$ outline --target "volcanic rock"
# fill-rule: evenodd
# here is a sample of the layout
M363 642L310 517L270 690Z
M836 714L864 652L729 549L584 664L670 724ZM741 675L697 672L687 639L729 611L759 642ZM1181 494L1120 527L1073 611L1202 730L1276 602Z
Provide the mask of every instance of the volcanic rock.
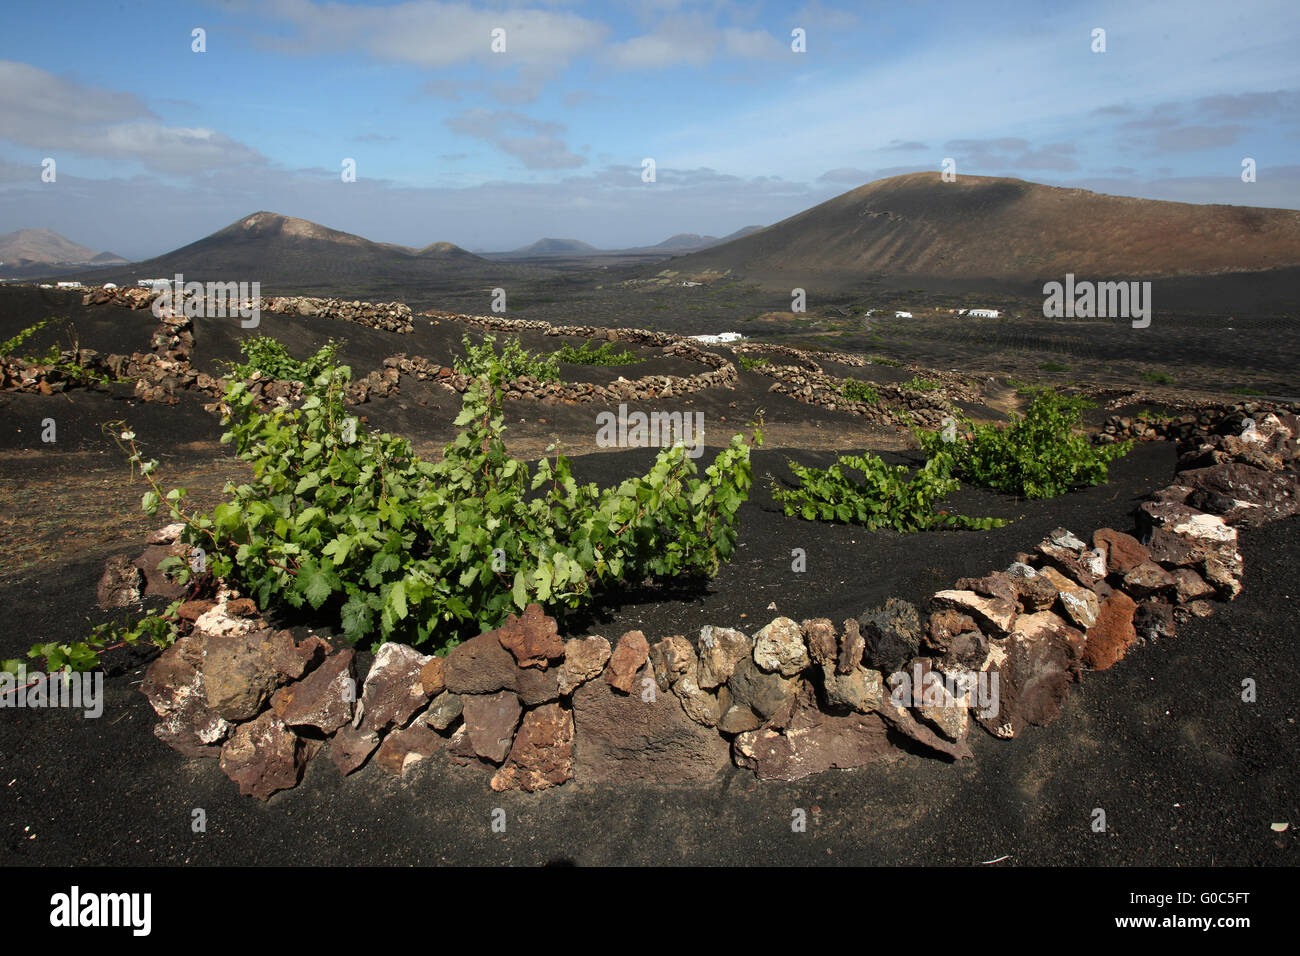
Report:
M990 672L996 672L998 679L996 707L972 709L978 721L996 736L1007 738L1018 736L1026 725L1044 725L1058 714L1069 691L1069 686L1078 676L1080 652L1086 647L1083 633L1052 612L1045 611L1021 616L1008 639L996 642L991 650Z
M274 714L268 710L253 721L240 725L222 747L220 758L220 769L239 786L241 794L266 800L276 792L294 787L300 782L309 754L309 747Z
M406 728L395 729L384 738L375 755L375 764L393 774L405 774L408 769L423 760L432 756L444 747L444 739L432 729L417 722Z
M463 696L448 691L444 691L433 699L424 714L416 720L422 722L440 731L446 731L463 713Z
M827 618L804 620L801 625L804 641L808 649L808 653L813 662L825 666L835 666L838 654L838 637L833 623Z
M1094 671L1107 670L1125 656L1128 649L1137 639L1134 623L1135 602L1121 591L1115 591L1101 603L1096 623L1087 630L1087 640L1083 658L1085 664Z
M798 708L790 723L783 731L770 728L740 733L733 743L736 764L754 771L760 779L794 781L832 768L847 769L861 766L899 754L890 742L888 725L878 713L833 716L822 712L813 705Z
M647 663L649 652L649 645L643 633L635 630L626 633L620 638L610 658L605 674L605 678L609 685L626 693L630 693L637 673Z
M851 673L854 668L862 664L865 655L866 643L863 637L857 620L851 618L844 620L844 632L840 640L839 655L836 664L836 673L842 675Z
M204 635L202 667L208 704L213 711L230 721L244 721L252 719L260 713L273 691L285 679L274 664L271 641L272 632L268 630L231 634L207 634L196 624L195 631Z
M1129 570L1124 576L1123 585L1126 592L1136 599L1140 600L1163 592L1171 594L1177 590L1177 579L1157 563L1150 561L1146 561Z
M575 724L575 771L580 779L597 783L626 783L647 782L658 784L696 783L710 780L731 761L729 744L715 731L689 719L675 695L658 693L652 667L646 665L626 683L643 690L630 695L617 693L607 681L588 681L573 693L573 713Z
M502 646L495 632L488 631L458 645L446 654L443 675L446 689L458 694L484 694L506 689L514 690L518 668L513 655Z
M753 661L766 672L778 672L785 677L791 677L808 667L810 662L802 631L796 622L786 617L778 617L754 635Z
M1227 524L1255 526L1300 512L1300 478L1290 472L1271 471L1235 462L1181 472L1178 479L1195 489L1188 502L1194 507L1220 515Z
M1045 567L1039 573L1057 589L1060 603L1069 619L1085 630L1096 622L1100 602L1097 594L1089 588L1079 585L1052 567Z
M1176 629L1173 607L1169 604L1161 601L1147 600L1138 604L1134 614L1134 629L1140 641L1154 644L1160 640L1175 637Z
M558 635L557 621L545 614L539 604L530 603L521 616L510 615L497 631L498 640L513 656L521 668L537 667L546 668L550 660L560 658L564 652L564 645Z
M387 642L378 649L367 675L361 697L361 730L382 732L392 726L404 726L414 714L426 705L428 698L424 691L421 672L429 657L404 644Z
M129 607L139 603L144 582L144 573L123 554L107 559L100 581L97 587L97 599L100 607L105 608Z
M187 636L179 639L150 664L139 687L161 720L154 728L155 736L172 748L189 757L219 756L219 745L233 728L231 724L208 707L202 670L193 665L200 659L202 638L198 636Z
M1002 599L982 596L968 590L945 590L935 593L930 606L935 611L950 609L973 618L984 628L997 635L1008 634L1018 612L1017 604ZM893 670L900 668L915 655L918 648L914 647L903 661L891 660Z
M333 733L352 720L356 686L353 671L354 652L348 647L331 656L304 679L280 689L272 699L272 709L290 727L313 726L327 735Z
M380 736L375 731L362 731L349 725L342 727L330 740L330 759L343 775L350 774L360 767L380 745Z
M879 708L884 696L884 687L881 673L859 665L851 672L842 675L824 664L821 668L823 688L827 704L834 707L846 707L861 713L869 713Z
M599 635L585 638L576 638L566 641L564 645L564 660L558 669L558 677L557 688L559 693L566 696L583 683L600 675L611 656L611 649L608 641Z
M1123 575L1150 559L1150 551L1132 536L1109 528L1103 528L1094 532L1093 539L1094 545L1103 550L1106 556L1106 565L1109 573Z
M435 697L443 692L446 688L446 684L444 671L445 665L445 659L434 655L422 667L420 677L424 693L431 698Z
M858 619L859 630L865 643L864 662L872 667L885 673L889 673L905 665L919 650L921 638L921 627L915 606L901 599L889 597L884 605L871 609Z
M777 673L766 673L750 658L746 658L738 663L726 685L730 692L733 706L738 704L747 706L762 719L770 718L792 697L798 688L798 679L786 678Z
M698 665L697 682L701 688L710 689L726 683L733 673L737 663L752 654L753 642L748 636L737 630L706 625L700 630L698 640Z
M318 635L310 634L301 642L295 640L291 631L281 630L273 634L271 640L272 664L285 680L298 680L322 662L333 650L332 646Z
M573 714L556 703L551 703L527 712L517 733L506 762L492 778L490 785L494 791L519 789L532 792L561 784L573 777L573 753L574 725Z
M482 758L499 765L509 754L515 731L519 724L522 708L518 696L512 691L501 691L493 694L468 696L463 699L463 710L464 724L475 753Z

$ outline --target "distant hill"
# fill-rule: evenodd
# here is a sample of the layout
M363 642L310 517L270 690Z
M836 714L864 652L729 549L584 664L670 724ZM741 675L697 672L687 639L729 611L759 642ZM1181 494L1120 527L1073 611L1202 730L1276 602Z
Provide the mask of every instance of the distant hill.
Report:
M1082 278L1188 276L1276 269L1300 265L1300 211L1181 203L1112 196L1003 178L964 176L945 184L937 173L915 173L872 182L761 230L683 257L675 267L690 271L725 270L776 284L795 278L847 281L883 276L984 279L1020 284L1073 274Z
M683 233L672 236L653 246L647 248L667 251L700 249L721 241L716 237L687 233Z
M651 261L704 249L761 230L762 226L748 226L723 238L689 233L676 234L654 245L612 249L601 249L579 240L546 238L510 252L483 253L486 258L498 261L510 261L547 258L573 260L607 260L636 258Z
M708 248L745 236L762 229L762 226L752 225L743 228L721 238L688 233L677 234L653 246L640 248L636 250L642 252L659 251L672 253L697 251Z
M114 268L79 273L72 276L86 282L114 281L123 284L142 278L168 277L178 273L197 281L260 281L267 292L303 291L319 294L342 290L374 295L440 284L503 278L509 268L480 258L450 243L436 242L417 250L394 244L377 242L302 219L261 210L190 244L157 257L132 264L129 270Z
M110 252L99 252L76 243L49 229L22 229L0 236L0 276L15 277L34 275L53 267L73 267L91 265L112 265L129 261Z
M512 251L510 255L517 258L560 256L568 257L598 254L602 251L587 243L574 239L544 238L531 244Z

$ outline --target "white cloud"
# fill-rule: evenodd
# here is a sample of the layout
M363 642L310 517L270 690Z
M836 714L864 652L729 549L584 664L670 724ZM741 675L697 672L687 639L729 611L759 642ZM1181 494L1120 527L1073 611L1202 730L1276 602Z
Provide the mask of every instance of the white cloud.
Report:
M536 120L516 111L476 109L467 111L444 120L445 125L454 132L488 142L518 159L529 169L567 169L585 165L586 159L569 151L560 135L566 130L563 124Z
M166 173L181 174L265 162L257 151L213 129L165 126L135 95L83 85L27 64L0 60L0 114L6 119L0 129L0 139L51 154L64 150L87 156L136 161L148 169Z
M310 0L279 0L254 7L259 15L289 24L296 30L291 36L273 41L275 48L287 52L307 54L361 49L377 59L436 68L500 58L509 63L563 64L602 43L609 29L603 24L572 13L530 9L485 10L462 3L446 3L435 0L409 0L395 5L354 7L334 2L317 3ZM499 54L491 52L492 30L505 29L506 51Z

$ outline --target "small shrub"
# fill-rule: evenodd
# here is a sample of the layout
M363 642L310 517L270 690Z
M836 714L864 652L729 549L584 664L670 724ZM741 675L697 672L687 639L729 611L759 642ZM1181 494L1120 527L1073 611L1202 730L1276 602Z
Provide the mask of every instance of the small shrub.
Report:
M258 336L241 341L240 350L247 360L243 363L230 363L229 377L240 380L249 379L255 372L274 380L286 380L307 383L311 382L334 363L337 351L345 342L331 339L312 356L303 361L298 361L291 356L282 342L270 336Z
M466 355L455 360L454 367L457 372L476 378L486 376L494 385L510 381L526 376L545 381L560 381L559 363L555 355L534 355L524 348L517 337L510 337L504 340L499 356L495 349L496 339L492 334L484 335L481 345L474 345L468 333L462 339Z
M808 468L792 460L787 463L799 482L799 486L791 489L773 485L773 497L784 506L785 515L806 519L859 524L871 530L888 528L901 532L914 532L943 527L985 530L1005 524L1005 519L968 517L935 510L936 505L959 486L958 480L951 476L951 459L942 455L933 456L913 476L905 465L890 466L877 456L869 453L863 456L842 456L827 469ZM854 479L846 470L857 472L862 479Z
M915 375L911 380L902 384L901 388L914 391L931 391L936 390L942 387L941 383L933 380L923 379Z
M954 475L978 485L1029 498L1057 497L1078 486L1095 485L1107 480L1109 462L1126 454L1132 447L1131 441L1096 447L1083 435L1076 433L1084 409L1092 406L1081 399L1064 397L1052 391L1039 391L1023 418L1015 415L1005 428L992 424L971 426L970 437L953 442L944 441L941 432L920 430L915 433L929 456L951 455Z
M868 358L869 363L874 365L892 367L898 367L904 364L900 361L879 355L873 355Z
M554 354L558 361L588 366L619 366L635 364L643 360L627 350L614 352L614 343L608 341L596 348L592 348L593 342L589 340L576 348L570 345L564 345Z
M1062 374L1070 371L1070 366L1056 362L1046 362L1039 365L1041 371L1053 374Z
M769 359L760 356L756 357L741 354L737 356L739 363L744 370L752 370L765 367L770 364Z
M872 385L853 379L846 379L841 386L840 391L842 395L850 401L867 404L876 404L879 399L878 393Z

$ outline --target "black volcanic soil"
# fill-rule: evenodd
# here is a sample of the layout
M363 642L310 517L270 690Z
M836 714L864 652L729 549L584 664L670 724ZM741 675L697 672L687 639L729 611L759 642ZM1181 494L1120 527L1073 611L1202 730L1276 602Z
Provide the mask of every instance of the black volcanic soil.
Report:
M491 793L486 771L430 760L400 782L370 766L345 779L323 758L310 764L303 784L264 803L241 797L213 760L185 760L152 738L153 713L137 690L142 662L110 668L104 716L95 720L56 710L6 710L3 730L6 786L0 789L4 862L27 864L611 864L970 864L1009 856L1006 865L1296 865L1295 835L1271 832L1269 824L1297 819L1296 732L1286 689L1300 677L1290 641L1300 621L1295 581L1300 580L1296 520L1243 534L1247 587L1241 598L1159 646L1139 648L1110 672L1087 675L1056 722L1007 743L976 733L973 760L954 765L913 755L851 772L832 772L791 784L757 782L749 772L728 768L713 784L698 786L595 786L578 780L538 795ZM936 567L946 575L989 568L1003 546L992 542L924 535L893 542L858 534L856 547L828 541L797 586L727 599L763 621L762 600L771 595L783 612L796 612L809 588L831 591L837 578L860 582L861 594L907 591ZM29 639L78 634L101 565L96 555L0 587L10 623L0 651L15 652ZM791 539L810 544L750 505L742 538L747 548L713 588L735 594L781 579L777 563ZM1145 484L1168 475L1122 478L1115 502L1068 503L1065 518L1110 521ZM697 608L670 603L620 615L657 636L697 618ZM1246 706L1238 695L1243 675L1260 680L1260 700ZM508 834L492 834L488 821L495 806L507 810ZM791 834L791 809L808 810L808 834ZM1107 810L1108 833L1094 834L1088 824L1095 807ZM206 810L208 833L190 833L191 810ZM1028 541L1041 523L1030 515L1017 529Z
M106 711L98 721L54 710L4 710L0 731L5 780L0 792L3 862L36 864L263 863L970 863L1010 855L1010 864L1295 864L1294 833L1272 833L1269 823L1297 820L1296 737L1287 689L1300 675L1292 637L1296 630L1300 551L1294 519L1242 534L1246 569L1244 595L1160 646L1138 648L1111 672L1087 675L1057 722L1008 743L976 734L975 761L954 765L909 754L892 763L785 784L763 784L735 767L700 787L603 787L577 781L538 795L491 793L485 771L431 761L399 783L371 766L345 779L323 758L310 764L304 784L264 805L242 797L213 761L187 761L152 738L153 713L137 689L146 655L116 650L107 662ZM566 622L566 632L617 635L637 627L653 639L715 623L756 629L777 614L845 618L895 595L917 602L961 576L999 569L1057 525L1083 533L1107 525L1128 530L1136 502L1171 479L1175 452L1165 443L1142 445L1113 467L1109 483L1047 502L1026 502L966 488L948 502L953 511L1015 519L994 531L902 535L787 519L771 501L766 472L782 479L786 455L825 466L837 451L872 447L894 462L915 460L898 433L772 395L764 376L743 372L741 389L684 397L681 408L704 411L711 450L764 407L770 443L754 455L756 486L741 514L738 552L713 581L617 593ZM223 482L247 472L218 442L220 426L191 394L174 406L140 404L125 385L51 396L0 394L0 604L8 610L0 657L20 656L36 641L77 639L109 614L94 609L94 588L107 555L139 553L143 534L161 522L138 513L141 491L101 425L125 418L147 454L161 457L163 482L187 486L196 508L217 503ZM556 432L575 455L576 477L608 484L647 468L651 451L593 453L595 409L516 402L506 409L511 445L518 455L537 455ZM155 324L148 312L92 309L24 291L0 291L0 338L7 338L51 307L67 315L82 343L108 352L143 349ZM332 335L348 337L345 355L362 373L396 350L425 355L458 342L463 329L451 323L421 325L414 336L386 335L346 324L264 316L262 331L282 336L300 357ZM457 397L404 379L399 397L361 407L373 424L406 434L430 452L450 437ZM237 356L237 332L226 324L198 324L199 364ZM668 360L648 350L646 364L597 372L632 377ZM1240 703L1240 680L1249 675L1262 685L1258 703ZM508 811L509 835L491 835L489 814L498 805ZM809 834L790 833L790 809L809 809ZM194 807L207 810L209 833L194 836L188 825ZM1107 810L1109 833L1093 834L1088 825L1093 807ZM57 421L57 444L40 443L40 421ZM807 571L791 570L793 548L806 550ZM879 365L858 374L913 373Z

